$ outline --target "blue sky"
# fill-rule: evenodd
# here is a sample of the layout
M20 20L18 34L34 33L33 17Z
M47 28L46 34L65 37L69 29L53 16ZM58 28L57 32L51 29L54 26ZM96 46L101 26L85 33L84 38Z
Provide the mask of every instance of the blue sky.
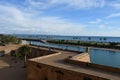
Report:
M93 36L120 36L120 0L0 0L0 33L4 33L11 34L15 33L19 34L23 33L24 34L40 34L59 35L66 35Z

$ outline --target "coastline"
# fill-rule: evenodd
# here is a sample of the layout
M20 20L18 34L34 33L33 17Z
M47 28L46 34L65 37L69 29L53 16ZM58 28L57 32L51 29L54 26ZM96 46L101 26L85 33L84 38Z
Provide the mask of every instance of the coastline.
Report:
M86 46L73 45L69 44L57 44L59 45L60 45L72 46L75 47L73 46L79 47L83 47L84 48L89 47L95 49L107 50L120 52L120 50L118 49L105 48L96 47ZM48 43L51 44L55 44L57 43Z

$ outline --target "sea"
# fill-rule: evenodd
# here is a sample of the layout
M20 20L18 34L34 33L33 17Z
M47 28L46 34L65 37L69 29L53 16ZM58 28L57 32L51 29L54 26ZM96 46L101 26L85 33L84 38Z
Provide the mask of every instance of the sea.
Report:
M106 49L94 48L90 48L90 53L89 51L90 59L91 64L92 63L104 65L114 67L120 68L120 50L114 50ZM81 51L84 52L86 51L86 47L78 46L71 45L59 44L47 43L43 43L35 41L32 41L32 44L35 45L45 47L49 47L61 49L65 50L69 50L81 52ZM28 45L30 42L31 41L28 41Z
M30 35L26 34L14 34L14 36L21 38L29 38L36 39L49 40L70 40L83 41L88 41L101 42L111 42L120 43L120 37L116 37L104 36L68 36L54 35L37 35L33 34L35 35L31 34L32 35L28 34Z
M114 67L120 68L120 50L112 50L108 49L94 48L90 48L90 53L89 51L90 57L90 62L92 63L104 65ZM21 34L17 35L19 34L13 36L15 36L21 38L26 38L35 39L50 40L71 40L84 41L88 41L103 42L113 42L120 43L120 37L113 37L97 36L65 36L49 35L22 35L24 34L20 35ZM67 45L59 44L47 43L43 43L35 41L32 41L33 46L34 45L48 47L63 49L64 49L83 52L85 51L86 47L79 46ZM31 42L27 41L29 45L29 43Z

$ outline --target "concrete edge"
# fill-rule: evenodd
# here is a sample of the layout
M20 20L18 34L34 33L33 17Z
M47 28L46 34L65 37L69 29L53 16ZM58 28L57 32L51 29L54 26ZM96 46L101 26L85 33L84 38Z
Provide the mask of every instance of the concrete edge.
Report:
M34 61L46 58L54 56L61 54L61 52L56 53L52 54L51 54L39 57L30 59L28 60Z

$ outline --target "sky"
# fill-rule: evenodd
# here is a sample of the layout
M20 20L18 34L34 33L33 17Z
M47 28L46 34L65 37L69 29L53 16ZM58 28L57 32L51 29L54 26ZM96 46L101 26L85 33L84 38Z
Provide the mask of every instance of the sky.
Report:
M0 0L0 33L9 34L38 34L57 35L67 35L86 36L119 36L120 38L120 0Z

